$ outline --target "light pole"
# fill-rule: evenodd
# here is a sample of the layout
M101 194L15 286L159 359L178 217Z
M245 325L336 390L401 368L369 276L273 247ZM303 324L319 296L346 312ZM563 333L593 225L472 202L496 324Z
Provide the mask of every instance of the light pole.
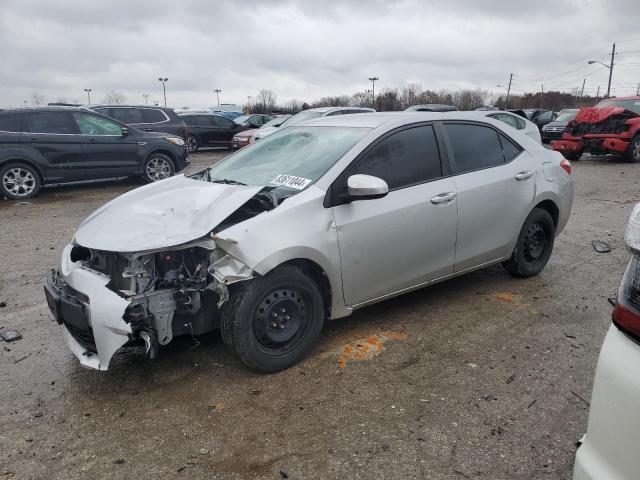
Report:
M24 106L27 107L27 100L24 100Z
M87 93L88 101L88 105L91 105L90 96L90 92L91 94L92 89L88 88L86 88L83 90Z
M377 77L369 77L368 80L372 82L372 105L375 109L375 82L379 80L379 78Z
M168 78L165 78L161 77L157 79L161 82L162 82L163 88L164 101L164 105L165 107L167 106L166 97L166 88L165 84L168 80Z
M219 93L223 92L222 91L221 89L214 89L215 94L216 92L217 102L218 107L220 105L219 94Z
M590 60L586 63L591 64L597 63L602 65L609 69L609 75L608 82L606 98L610 98L610 93L612 78L612 73L614 65L614 60L616 44L613 43L611 56L611 60L610 64L606 64L600 61Z
M142 95L145 100L145 105L148 105L148 96L150 95L146 94L142 94Z

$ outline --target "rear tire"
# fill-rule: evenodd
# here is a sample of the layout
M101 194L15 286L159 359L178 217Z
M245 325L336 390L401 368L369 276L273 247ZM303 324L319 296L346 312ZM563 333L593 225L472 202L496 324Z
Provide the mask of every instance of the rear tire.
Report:
M198 138L192 135L189 135L187 139L187 149L188 153L194 153L198 151L199 147L199 143Z
M303 359L309 352L318 339L324 322L325 312L322 295L316 283L298 268L286 265L277 268L265 276L239 283L231 293L230 299L223 305L221 319L221 334L226 344L234 349L248 367L260 373L272 373L291 367Z
M577 152L575 151L571 151L569 152L563 153L563 155L567 160L572 161L579 161L581 156L582 156L582 151Z
M41 187L41 182L39 174L35 169L26 163L22 162L11 162L4 165L0 166L0 194L4 197L11 199L18 200L34 197L39 191Z
M147 183L151 183L171 177L175 174L175 167L173 161L166 155L159 153L150 154L145 163L143 169L143 180Z
M636 163L640 162L640 134L637 134L632 140L629 145L628 149L624 153L624 158L626 162L632 163Z
M555 226L552 217L546 210L539 208L535 208L529 215L525 221L519 235L513 252L511 258L503 263L504 268L513 275L519 277L528 277L537 275L546 265L551 255L553 249L555 234Z

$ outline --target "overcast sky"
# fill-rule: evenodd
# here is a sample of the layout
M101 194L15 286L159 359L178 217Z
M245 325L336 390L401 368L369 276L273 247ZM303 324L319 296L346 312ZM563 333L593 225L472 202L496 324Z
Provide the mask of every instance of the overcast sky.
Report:
M214 88L222 89L221 102L242 104L264 87L273 90L281 103L294 98L305 102L329 95L351 94L371 87L366 78L377 75L376 90L416 82L430 89L469 87L498 91L497 84L507 85L509 73L514 72L513 92L559 89L568 90L586 80L586 93L595 94L598 84L604 92L609 71L600 65L586 65L590 58L608 63L612 41L618 42L616 60L612 93L618 95L634 94L640 78L640 0L580 1L455 0L437 1L224 0L125 0L2 0L0 8L0 106L21 104L36 91L47 100L87 101L83 88L92 88L92 102L100 102L108 90L125 93L128 103L144 103L143 94L162 103L162 87L157 77L168 77L167 94L169 106L206 106L215 104Z

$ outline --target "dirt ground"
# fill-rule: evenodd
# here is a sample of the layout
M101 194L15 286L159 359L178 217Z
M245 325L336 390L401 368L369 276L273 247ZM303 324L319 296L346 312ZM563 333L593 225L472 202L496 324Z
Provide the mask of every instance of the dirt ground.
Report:
M575 199L571 222L557 240L555 251L545 271L537 279L513 279L499 265L364 309L349 318L330 322L313 354L299 365L278 374L260 375L247 370L224 346L218 335L176 340L151 362L136 348L118 354L108 373L83 370L63 342L61 328L52 321L42 290L44 272L58 264L60 254L79 222L101 204L139 185L131 180L46 189L40 196L27 202L0 201L0 303L0 329L18 329L25 337L18 342L0 344L0 478L17 479L241 479L418 478L441 479L570 479L577 441L585 431L593 377L600 346L610 322L611 307L606 298L614 296L628 258L622 233L633 204L640 201L638 182L640 167L601 158L588 158L574 164ZM225 156L222 152L196 153L190 171ZM610 243L612 252L598 255L590 243L594 238Z

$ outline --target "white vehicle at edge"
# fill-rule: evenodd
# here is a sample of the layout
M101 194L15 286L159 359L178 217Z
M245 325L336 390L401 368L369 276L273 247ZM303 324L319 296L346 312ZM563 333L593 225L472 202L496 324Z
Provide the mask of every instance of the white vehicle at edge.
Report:
M632 211L625 233L625 241L632 257L623 277L618 294L618 301L613 316L613 322L608 331L601 350L596 370L590 407L587 433L576 455L573 480L636 480L640 475L640 458L638 454L640 442L640 414L638 410L640 395L640 203Z
M330 116L335 116L339 115L367 113L375 112L373 108L350 107L321 107L304 110L290 117L280 124L276 126L272 126L264 125L254 136L252 141L256 141L266 137L284 128L314 119Z
M539 128L536 124L527 119L526 119L519 115L505 111L490 111L492 110L480 111L476 110L475 112L479 115L496 119L505 123L515 129L526 135L538 143L542 145L542 140Z
M314 346L325 320L347 316L355 309L498 262L516 276L537 275L551 256L554 240L568 222L573 198L570 163L557 152L550 151L501 122L466 112L430 113L397 113L329 116L289 127L241 150L209 168L188 177L181 175L130 191L99 208L80 225L72 242L63 250L60 272L52 271L44 288L53 317L61 324L68 346L84 366L106 371L114 353L128 342L143 338L151 357L177 335L196 335L219 329L226 344L251 368L263 372L279 371L300 361Z

